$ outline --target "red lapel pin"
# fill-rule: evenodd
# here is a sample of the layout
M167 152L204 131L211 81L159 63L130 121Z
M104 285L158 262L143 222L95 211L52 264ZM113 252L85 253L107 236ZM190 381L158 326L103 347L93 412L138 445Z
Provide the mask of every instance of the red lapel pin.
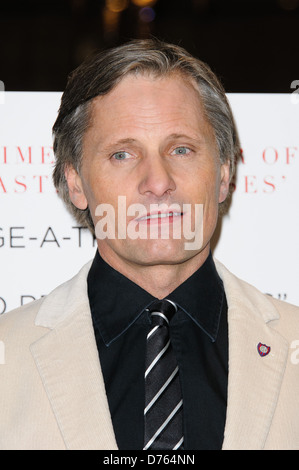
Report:
M261 357L265 357L266 356L270 353L271 347L261 343L260 342L257 346L258 353L259 353Z

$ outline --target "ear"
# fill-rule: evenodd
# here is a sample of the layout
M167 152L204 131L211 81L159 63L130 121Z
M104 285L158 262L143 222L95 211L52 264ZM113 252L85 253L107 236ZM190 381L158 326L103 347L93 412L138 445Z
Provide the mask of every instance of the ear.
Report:
M221 178L219 196L219 203L220 203L224 202L227 197L229 192L230 176L230 163L228 159L226 162L221 165Z
M84 210L88 207L88 203L84 193L83 186L81 178L77 172L72 165L71 165L66 168L65 173L65 177L68 185L69 193L70 198L72 203L80 210Z

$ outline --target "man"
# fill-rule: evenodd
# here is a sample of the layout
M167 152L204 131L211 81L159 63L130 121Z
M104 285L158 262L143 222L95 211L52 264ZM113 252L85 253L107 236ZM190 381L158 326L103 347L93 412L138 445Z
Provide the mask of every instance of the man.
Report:
M0 449L6 449L244 449L299 449L298 367L292 359L291 343L299 337L299 309L268 297L234 276L211 256L210 243L219 214L227 200L239 146L232 115L223 88L207 66L178 47L150 40L132 42L97 55L74 72L69 79L54 128L54 149L56 157L54 183L77 220L96 234L98 247L94 260L83 267L79 274L44 298L2 316L0 322L0 338L5 343L6 364L1 366L0 423Z

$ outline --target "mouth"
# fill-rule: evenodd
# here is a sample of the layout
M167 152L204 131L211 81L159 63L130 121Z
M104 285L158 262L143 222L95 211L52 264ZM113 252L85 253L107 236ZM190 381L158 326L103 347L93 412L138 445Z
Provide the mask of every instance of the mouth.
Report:
M160 223L167 222L169 223L181 218L184 214L183 212L169 211L165 212L161 212L149 213L143 216L136 219L138 223L142 222L149 223Z

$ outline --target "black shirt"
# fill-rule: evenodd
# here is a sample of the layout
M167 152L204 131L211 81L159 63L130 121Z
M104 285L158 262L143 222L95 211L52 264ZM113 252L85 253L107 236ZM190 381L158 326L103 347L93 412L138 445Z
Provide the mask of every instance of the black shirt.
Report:
M227 400L228 349L227 306L223 284L216 270L211 253L202 267L166 297L178 304L178 310L170 324L170 336L178 362L183 396L184 424L184 450L220 450L223 442ZM88 276L88 292L95 334L116 440L120 450L143 449L144 374L146 338L150 323L150 318L145 310L156 298L111 267L102 259L97 251Z

